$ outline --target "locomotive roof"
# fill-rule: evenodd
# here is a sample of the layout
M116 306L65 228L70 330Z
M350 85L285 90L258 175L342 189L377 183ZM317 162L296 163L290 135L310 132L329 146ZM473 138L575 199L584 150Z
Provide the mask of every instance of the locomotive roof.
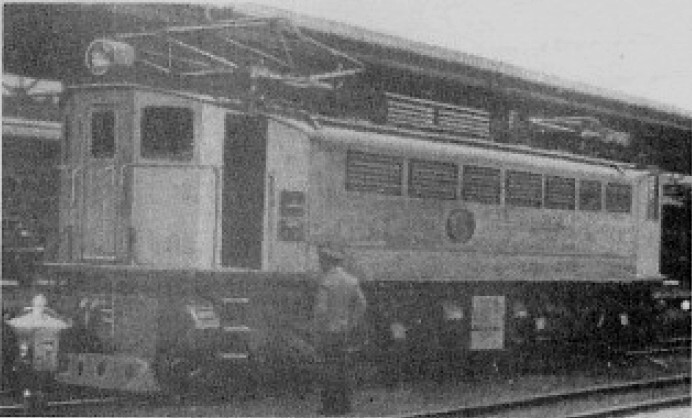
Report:
M356 131L352 129L330 126L324 126L312 131L311 136L315 139L336 144L345 144L376 152L385 152L401 154L412 157L435 158L443 160L457 157L494 163L504 166L511 165L530 167L547 172L567 172L576 174L609 177L621 177L626 182L642 176L644 172L640 170L635 170L604 161L600 163L596 160L580 162L574 159L568 159L563 156L527 152L521 149L512 149L491 148L468 144L444 143L385 133Z
M337 144L348 144L374 150L395 153L443 158L462 155L480 160L493 161L503 164L512 164L541 167L549 170L607 176L625 176L622 178L634 178L643 175L643 170L634 170L632 164L625 164L603 159L578 155L557 151L537 149L517 144L506 144L446 134L436 134L350 121L346 121L324 117L308 117L316 123L266 112L266 117L299 130L314 139ZM235 102L221 102L218 98L181 91L174 91L141 85L124 83L94 84L70 86L65 91L70 93L81 89L131 89L144 90L173 95L218 106L227 107L229 111L237 111Z
M314 124L272 115L271 119L302 131L314 140L337 145L354 146L366 150L416 157L438 158L442 161L461 156L482 161L493 162L504 166L511 165L534 167L547 172L568 172L577 174L615 178L620 177L627 182L646 174L646 170L636 169L632 166L598 158L584 157L555 151L539 150L524 146L505 144L455 137L436 137L398 130L383 131L374 126L340 124L334 124L324 118L319 120Z

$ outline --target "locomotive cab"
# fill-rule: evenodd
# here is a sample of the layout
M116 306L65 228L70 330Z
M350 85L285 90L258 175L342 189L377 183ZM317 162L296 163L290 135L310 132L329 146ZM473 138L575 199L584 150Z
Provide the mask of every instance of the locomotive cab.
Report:
M72 330L59 377L65 383L149 391L171 379L176 364L184 360L204 358L210 373L218 372L218 363L237 365L271 338L265 322L278 320L299 322L307 315L304 273L317 264L305 240L305 226L309 139L301 124L239 111L208 98L128 85L79 86L68 91L65 107L65 133L60 210L60 261L52 265L59 282L73 286L60 301L66 311L72 311L79 326ZM269 272L284 272L299 280L287 280L286 288L261 286L273 274ZM261 315L249 312L266 306ZM81 344L88 340L99 344Z
M126 86L74 89L67 100L65 124L67 141L63 157L63 189L70 192L61 194L61 262L113 263L162 268L207 270L225 269L296 270L303 268L305 248L295 243L301 240L308 163L297 157L307 145L307 137L298 130L261 116L250 116L214 104L202 97L194 97ZM269 234L273 232L284 238L272 241ZM281 206L281 214L272 207L278 201Z

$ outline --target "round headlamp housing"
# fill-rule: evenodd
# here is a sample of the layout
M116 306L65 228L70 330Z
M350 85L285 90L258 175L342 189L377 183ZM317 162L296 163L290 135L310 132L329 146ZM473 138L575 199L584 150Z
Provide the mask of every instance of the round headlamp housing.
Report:
M133 46L126 43L107 39L98 39L91 42L86 51L85 56L85 64L91 73L98 76L106 74L111 67L116 66L133 66L135 55Z

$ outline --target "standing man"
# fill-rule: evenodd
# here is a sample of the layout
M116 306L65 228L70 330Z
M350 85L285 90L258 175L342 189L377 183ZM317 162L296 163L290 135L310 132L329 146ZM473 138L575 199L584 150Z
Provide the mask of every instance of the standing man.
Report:
M345 271L342 266L345 256L344 251L332 245L318 248L319 261L322 275L314 307L314 317L316 333L316 342L323 364L321 376L322 390L322 415L343 415L351 411L351 391L349 379L348 349L350 337L363 317L366 309L366 301L357 278Z

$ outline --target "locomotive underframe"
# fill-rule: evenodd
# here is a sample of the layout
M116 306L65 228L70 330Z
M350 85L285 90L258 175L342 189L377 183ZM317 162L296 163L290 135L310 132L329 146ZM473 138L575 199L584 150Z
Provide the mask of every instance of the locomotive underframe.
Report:
M319 362L311 341L310 316L316 280L313 275L249 272L156 270L121 266L88 266L76 264L49 267L49 285L41 290L48 294L49 304L72 321L72 327L62 335L58 379L64 383L136 391L183 391L192 384L223 385L247 389L250 381L285 380L286 372L296 376L310 376ZM385 378L399 372L391 369L405 363L407 370L416 374L492 366L499 363L515 365L537 352L600 355L644 345L653 335L649 327L651 282L592 282L588 283L528 282L365 282L364 286L369 305L366 325L353 336L358 359Z

